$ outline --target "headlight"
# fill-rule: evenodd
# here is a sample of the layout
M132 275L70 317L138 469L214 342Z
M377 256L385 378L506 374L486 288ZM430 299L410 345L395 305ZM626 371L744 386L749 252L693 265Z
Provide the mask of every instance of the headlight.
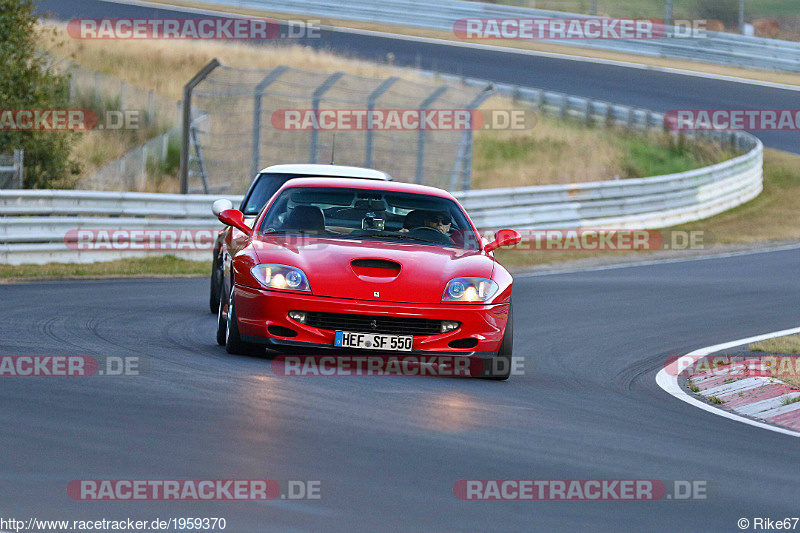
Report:
M284 265L274 264L261 264L256 266L251 269L252 274L264 287L275 289L281 289L297 291L311 291L310 285L304 272L298 268Z
M497 283L489 279L481 278L456 278L448 282L441 301L466 302L480 302L489 300L499 289Z

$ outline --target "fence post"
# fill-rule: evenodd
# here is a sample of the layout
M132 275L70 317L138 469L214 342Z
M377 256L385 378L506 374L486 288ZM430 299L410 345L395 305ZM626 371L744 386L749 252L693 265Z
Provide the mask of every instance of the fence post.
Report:
M418 132L417 153L417 161L415 179L415 183L422 183L424 160L424 151L425 135L424 120L425 112L429 106L445 92L449 88L446 86L440 86L435 90L421 103L419 108L420 112L420 123Z
M387 91L400 78L393 76L385 80L368 96L367 103L367 123L365 147L365 161L364 166L371 169L372 163L373 133L372 126L373 128L372 112L375 106L377 99Z
M120 84L120 99L119 103L121 112L125 110L125 104L127 88L127 84L125 81L121 81Z
M14 163L13 163L17 170L18 177L19 183L19 188L22 189L24 184L23 176L24 162L24 150L20 149L14 151Z
M182 106L182 142L180 172L180 190L181 194L188 194L188 171L190 140L191 102L192 90L212 72L221 63L215 58L196 74L184 87L184 96Z
M457 161L451 176L450 191L455 190L455 181L458 175L457 169L459 170L462 178L461 190L471 190L472 150L474 135L473 131L474 123L474 113L472 113L477 108L494 93L494 87L490 84L485 87L466 107L471 113L471 118L469 128L465 130L462 136L462 142L457 155Z
M169 143L169 132L165 132L162 137L162 142L161 163L166 162Z
M150 125L154 124L155 106L155 97L154 92L152 89L148 91L148 124Z
M259 170L260 154L260 139L261 123L262 101L263 92L267 87L281 76L290 67L286 66L278 66L262 79L256 87L254 93L253 121L252 140L252 150L251 177L255 177Z
M69 76L69 102L74 104L75 98L75 69L71 66L67 72Z
M100 105L99 82L100 73L96 70L94 73L94 87L93 98L96 109L99 109Z
M330 76L319 86L314 90L312 97L312 107L315 117L319 120L319 106L321 99L325 92L331 88L345 73L340 71ZM317 162L317 155L318 137L319 133L318 128L312 128L311 133L311 138L309 160L312 164Z
M145 188L147 180L147 169L148 153L147 144L142 146L142 166L141 171L139 175L140 180L137 185L140 190Z

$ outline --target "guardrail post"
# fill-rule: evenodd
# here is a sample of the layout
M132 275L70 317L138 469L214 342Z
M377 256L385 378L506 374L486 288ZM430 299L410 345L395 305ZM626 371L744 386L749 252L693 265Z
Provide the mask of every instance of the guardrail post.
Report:
M561 97L559 115L562 120L566 119L568 114L568 97L565 93Z
M584 123L589 126L592 122L593 102L587 98L586 103L584 118Z
M256 87L254 93L253 121L252 138L252 150L251 177L255 177L259 170L260 156L260 140L261 124L262 98L264 90L281 76L290 67L286 66L278 66L262 79Z
M387 91L399 78L393 76L385 80L368 96L367 103L367 124L365 146L365 159L364 166L371 169L372 163L373 139L373 128L372 112L375 106L376 100Z
M193 89L211 73L216 68L221 64L215 57L189 81L184 87L182 109L182 145L180 161L180 190L181 194L188 194L188 172L190 141L191 113L191 99Z
M421 103L419 108L420 112L420 123L418 132L417 153L417 160L415 178L416 183L421 184L424 171L424 154L425 132L425 127L424 120L425 112L433 103L437 99L449 88L446 86L440 86L435 90Z
M319 120L319 105L322 97L345 73L340 71L335 73L330 76L313 92L312 99L312 107L315 117ZM319 133L318 128L312 128L311 133L311 138L309 160L310 163L317 163L317 150Z

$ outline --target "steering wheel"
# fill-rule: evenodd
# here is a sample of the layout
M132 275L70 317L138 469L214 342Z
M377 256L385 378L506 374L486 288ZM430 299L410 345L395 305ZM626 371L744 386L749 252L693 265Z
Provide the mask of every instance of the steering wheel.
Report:
M449 244L450 240L448 236L437 229L429 226L419 226L413 228L409 230L409 233L414 233L423 232L431 233L431 236L426 236L423 238L429 238L435 236L434 242L438 242L444 244Z

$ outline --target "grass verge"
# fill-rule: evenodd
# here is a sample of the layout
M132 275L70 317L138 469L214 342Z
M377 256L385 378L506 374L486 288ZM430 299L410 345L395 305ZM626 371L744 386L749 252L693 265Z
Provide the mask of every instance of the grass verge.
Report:
M765 363L773 376L789 384L800 390L800 361L797 356L785 355L787 356L774 356L770 355L764 357ZM792 335L774 338L748 345L748 349L755 352L763 352L773 354L800 354L800 334Z
M752 351L756 351L772 353L787 354L800 354L800 334L792 335L770 339L749 345L748 349Z
M191 276L208 275L211 270L210 253L208 261L193 261L181 259L170 255L157 257L135 258L106 262L83 264L54 263L43 265L0 265L0 282L14 280L19 281L29 279L66 278L74 278L152 276Z

